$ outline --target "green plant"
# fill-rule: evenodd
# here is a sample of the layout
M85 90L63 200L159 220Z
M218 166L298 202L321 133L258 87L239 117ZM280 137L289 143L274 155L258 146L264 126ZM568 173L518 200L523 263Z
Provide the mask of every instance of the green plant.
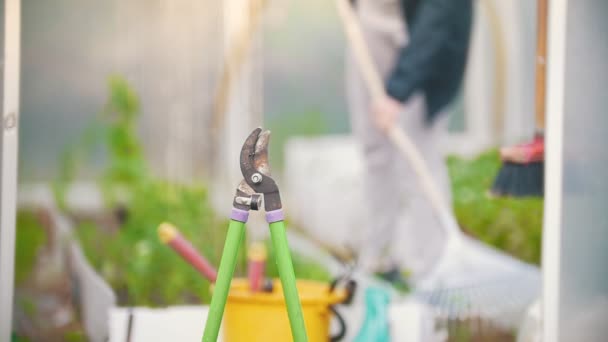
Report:
M27 338L22 336L16 335L18 334L13 333L11 339L12 342L28 342L31 341Z
M181 233L192 242L194 246L214 264L218 264L223 239L222 228L227 224L225 220L219 220L214 214L208 204L207 193L202 186L193 185L187 186L171 184L159 181L150 181L147 186L134 192L128 210L129 216L118 232L107 232L90 222L83 222L77 231L85 253L94 266L121 296L121 305L145 305L154 306L180 303L205 302L209 300L208 282L199 275L191 266L187 264L168 247L160 242L157 236L157 226L164 221L169 221L179 227Z
M127 305L164 305L177 303L209 301L208 282L200 277L191 267L183 262L173 251L158 240L156 229L161 222L168 220L177 225L186 237L214 262L218 261L222 241L219 229L225 221L217 219L210 207L205 187L199 184L186 185L169 183L152 177L148 170L140 141L137 135L137 125L139 114L139 100L127 81L117 75L109 78L109 98L100 117L85 131L80 142L65 152L60 180L56 184L56 197L64 204L65 190L76 174L77 168L89 151L101 144L107 155L99 182L108 206L113 209L118 205L123 206L127 217L117 230L108 229L91 220L81 222L76 231L86 256L97 270L106 278L119 295L120 303Z
M448 163L453 192L453 203L455 212L460 225L469 233L487 243L529 262L539 264L542 233L543 201L537 198L490 198L487 193L501 164L497 150L492 150L482 154L473 160L468 160L456 157L448 157Z
M107 153L107 159L99 183L110 209L122 206L126 212L126 218L117 229L108 229L91 220L83 220L76 229L76 234L88 259L117 292L120 305L131 305L162 306L172 304L195 303L206 303L210 301L209 283L167 246L160 242L157 235L157 226L166 220L177 226L182 234L213 264L218 265L224 242L227 220L216 216L210 205L207 190L203 184L177 184L152 177L143 154L143 150L136 133L137 121L139 114L139 102L135 93L124 79L114 75L109 82L109 99L100 118L85 133L79 146L70 150L65 156L62 175L56 186L56 197L64 203L65 189L76 174L75 170L85 155L83 151L101 145ZM310 277L319 277L322 267L294 255L297 274ZM239 256L236 274L243 275L246 268L244 246Z
M88 339L85 333L81 330L72 330L64 333L63 340L67 342L81 342L88 341Z
M140 107L137 95L124 78L117 76L112 76L109 80L110 97L103 112L103 118L106 123L103 127L105 138L105 143L109 159L102 179L107 187L120 186L131 187L146 181L148 177L147 169L140 140L137 135L137 126Z
M87 156L94 154L96 147L101 146L106 154L106 161L100 181L101 188L108 205L114 205L119 202L127 200L134 187L143 186L149 177L142 146L137 134L137 126L140 107L138 98L135 92L124 78L117 75L109 76L108 83L109 98L100 114L85 130L79 141L67 147L60 158L60 168L58 177L53 184L53 188L56 202L60 208L66 209L66 192L69 185L77 175L79 165L86 161Z
M19 210L17 214L16 225L15 267L15 284L18 285L25 281L30 274L34 266L40 248L45 244L47 237L45 231L39 222L34 212L23 210Z

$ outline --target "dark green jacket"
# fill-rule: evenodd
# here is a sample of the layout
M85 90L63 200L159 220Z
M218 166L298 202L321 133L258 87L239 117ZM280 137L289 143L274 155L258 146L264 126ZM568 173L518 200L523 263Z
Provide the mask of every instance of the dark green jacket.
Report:
M427 118L430 122L456 95L463 79L469 46L472 21L472 0L401 0L405 18L408 25L409 37L409 43L400 52L395 66L387 82L387 91L390 96L402 102L407 101L411 95L417 91L421 91L425 96L428 113Z

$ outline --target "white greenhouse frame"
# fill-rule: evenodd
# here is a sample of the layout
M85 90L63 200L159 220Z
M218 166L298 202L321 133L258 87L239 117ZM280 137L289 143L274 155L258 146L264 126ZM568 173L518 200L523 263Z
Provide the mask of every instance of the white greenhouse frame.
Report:
M17 188L18 140L20 51L20 0L4 0L2 4L3 8L3 17L2 40L3 44L2 91L0 95L2 114L0 145L1 150L0 175L0 341L10 341L12 326L13 290L14 272L15 232Z

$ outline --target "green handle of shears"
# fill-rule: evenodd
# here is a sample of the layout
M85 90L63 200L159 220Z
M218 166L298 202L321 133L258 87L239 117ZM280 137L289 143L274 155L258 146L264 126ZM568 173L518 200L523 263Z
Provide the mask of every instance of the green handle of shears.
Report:
M238 251L244 237L245 227L245 223L231 219L229 226L216 281L209 310L202 341L205 342L216 342L218 337L220 327L231 283L237 260Z
M285 226L283 221L270 223L270 233L275 253L275 257L283 289L291 329L294 342L304 342L308 341L302 310L299 298L293 266L286 235Z

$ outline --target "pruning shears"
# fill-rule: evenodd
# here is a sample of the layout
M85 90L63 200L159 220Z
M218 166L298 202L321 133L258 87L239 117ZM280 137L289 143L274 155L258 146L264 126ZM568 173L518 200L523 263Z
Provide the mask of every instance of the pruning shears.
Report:
M266 214L266 219L269 224L270 233L286 304L292 335L295 342L308 341L292 262L286 235L282 206L279 189L275 181L270 175L270 166L268 160L268 147L270 132L257 128L246 138L240 153L240 166L243 178L237 187L230 218L230 222L210 306L208 317L203 336L203 342L215 342L217 339L237 259L238 251L245 234L245 224L248 218L250 210L259 210L263 203Z

